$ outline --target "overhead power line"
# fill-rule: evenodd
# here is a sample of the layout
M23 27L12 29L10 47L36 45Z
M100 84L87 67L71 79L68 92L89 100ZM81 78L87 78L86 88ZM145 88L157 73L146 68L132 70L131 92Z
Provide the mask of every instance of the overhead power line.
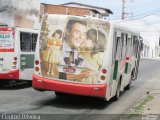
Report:
M139 17L132 19L130 19L122 21L116 22L118 23L130 21L141 19L146 17L154 15L160 12L160 8L159 10L153 13L146 15L141 16L143 17Z
M143 13L135 15L134 17L140 16L144 16L150 14L157 12L160 10L160 8L158 8L158 9L150 11Z

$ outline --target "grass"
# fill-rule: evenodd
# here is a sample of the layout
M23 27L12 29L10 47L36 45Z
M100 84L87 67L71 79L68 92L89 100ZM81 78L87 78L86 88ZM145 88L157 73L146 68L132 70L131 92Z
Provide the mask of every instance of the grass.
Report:
M131 111L127 117L126 120L130 120L135 119L136 120L136 117L137 119L140 115L140 113L141 115L144 110L146 104L150 101L154 99L154 97L150 95L148 96L144 99L143 99L140 101L139 102Z
M147 103L153 99L154 99L154 97L150 95L148 96L144 99L133 109L135 111L132 111L136 114L139 114L143 112L144 111L144 107L146 104Z

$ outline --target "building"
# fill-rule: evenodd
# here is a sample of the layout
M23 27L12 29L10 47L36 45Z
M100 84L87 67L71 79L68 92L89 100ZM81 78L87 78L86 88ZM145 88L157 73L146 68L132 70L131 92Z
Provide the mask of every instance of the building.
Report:
M147 58L155 58L160 57L160 42L159 44L160 34L159 29L160 29L159 25L160 25L159 23L156 23L156 28L155 25L151 24L146 24L147 22L145 21L149 21L151 16L149 18L145 18L140 20L131 20L127 21L117 20L112 22L120 23L119 24L128 28L130 28L135 31L139 32L141 37L143 38L143 49L142 54L141 52L142 57ZM156 16L154 19L158 19Z
M88 5L72 2L68 3L67 3L59 5L44 4L43 2L41 5L41 15L45 13L54 14L61 14L68 15L83 16L89 16L101 18L105 18L109 16L109 14L113 14L113 12L109 9L104 8L100 7L99 7Z
M160 47L158 41L159 43L159 38L160 34L157 32L140 32L140 33L143 38L144 45L143 50L143 57L146 58L153 58L160 57L159 54L160 56Z
M25 28L31 28L38 29L39 27L40 4L40 1L38 0L0 0L0 22L1 24L5 24L9 26L19 26Z

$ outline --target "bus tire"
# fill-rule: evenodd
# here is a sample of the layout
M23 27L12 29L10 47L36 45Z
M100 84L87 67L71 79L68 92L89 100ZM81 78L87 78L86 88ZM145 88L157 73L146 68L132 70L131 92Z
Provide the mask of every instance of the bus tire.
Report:
M138 77L137 76L136 67L132 70L131 77L131 79L134 80Z
M55 92L55 94L57 97L61 97L67 95L65 93L57 92Z
M2 87L9 84L10 83L9 80L2 80L4 81L0 81L0 87Z
M132 81L131 76L130 77L129 84L127 85L125 89L128 90L130 89Z
M117 101L119 99L120 95L120 90L121 82L119 80L116 92L116 94L113 99L115 100L113 101Z

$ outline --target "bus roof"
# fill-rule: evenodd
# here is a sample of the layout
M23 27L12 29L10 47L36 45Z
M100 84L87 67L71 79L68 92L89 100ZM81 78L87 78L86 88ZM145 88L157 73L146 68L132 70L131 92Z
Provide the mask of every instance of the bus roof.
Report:
M123 25L118 22L116 22L110 21L110 23L113 28L125 31L131 32L135 34L140 34L140 32L136 30L133 29L133 28Z

